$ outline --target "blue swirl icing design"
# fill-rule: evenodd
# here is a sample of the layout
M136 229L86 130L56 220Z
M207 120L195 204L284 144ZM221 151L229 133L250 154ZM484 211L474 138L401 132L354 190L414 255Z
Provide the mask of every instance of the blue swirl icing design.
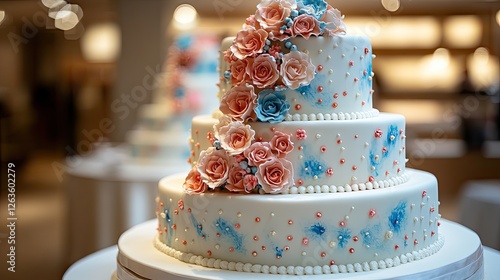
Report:
M322 94L317 91L319 86L324 86L327 80L327 76L323 74L316 73L315 77L310 83L310 84L305 86L301 86L295 90L298 94L300 96L304 99L304 103L313 104L318 108L329 108L333 100L333 94ZM322 102L318 102L319 97L321 96Z
M318 222L319 223L314 224L309 227L308 226L305 230L306 236L307 236L312 239L324 239L327 230L326 226Z
M305 144L303 147L303 151L304 155L303 160L300 166L299 173L298 171L300 177L307 178L305 177L313 178L315 177L320 178L323 174L324 176L327 166L327 165L312 155L308 154L307 147Z
M219 232L221 237L228 241L234 249L236 251L241 253L245 253L246 250L243 245L243 239L244 239L243 235L237 232L232 225L232 224L225 220L221 218L219 218L215 221L214 226L217 232Z
M351 237L351 230L347 228L340 228L337 232L338 247L340 248L344 248L347 244L349 240Z
M381 223L365 228L359 232L362 239L363 245L365 245L367 249L368 248L379 250L383 249L384 248L384 244L382 241L384 237L383 235Z
M368 61L365 70L366 68L367 73L366 75L362 75L360 79L359 80L359 91L363 93L367 92L368 93L372 88L372 79L369 77L371 77L372 69L372 65L371 61ZM372 94L368 94L368 95L367 101L370 102L372 98Z
M165 207L164 214L165 212L165 224L167 228L167 245L170 246L171 246L172 242L173 232L173 227L172 229L173 223L173 222L170 216L170 207Z
M401 231L405 226L408 218L407 209L407 202L405 201L400 201L397 205L397 206L392 209L390 214L388 217L388 223L389 229L393 231L396 234L400 233Z
M190 215L190 219L193 226L196 230L197 233L199 237L203 238L207 238L209 236L203 230L203 225L199 222L198 222L195 217L191 212Z

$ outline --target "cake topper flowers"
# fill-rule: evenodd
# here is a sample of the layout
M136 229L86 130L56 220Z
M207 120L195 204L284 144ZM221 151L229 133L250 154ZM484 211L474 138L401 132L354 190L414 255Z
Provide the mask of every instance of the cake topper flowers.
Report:
M330 6L323 0L262 0L257 6L256 13L248 17L229 48L224 53L224 58L228 65L227 69L222 69L225 78L231 86L222 96L219 109L224 115L214 127L212 142L213 146L201 152L198 162L188 175L184 184L185 191L189 194L196 194L212 190L223 190L242 193L266 193L275 194L285 192L294 185L294 169L291 162L285 156L294 148L289 135L273 129L273 138L267 142L255 138L255 132L248 123L256 121L273 123L279 123L286 119L290 106L286 98L286 89L296 90L309 85L314 78L316 68L307 52L298 49L294 43L294 38L301 37L306 40L321 36L334 36L345 33L345 26L340 11ZM300 139L306 139L305 131L302 130Z

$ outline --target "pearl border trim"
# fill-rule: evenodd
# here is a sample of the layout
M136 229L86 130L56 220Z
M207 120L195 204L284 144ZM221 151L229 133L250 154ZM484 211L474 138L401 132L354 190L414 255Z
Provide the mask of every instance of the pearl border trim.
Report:
M377 109L373 109L365 112L357 112L345 113L343 112L327 114L320 113L316 114L315 113L307 114L292 114L294 115L289 114L286 116L285 121L306 121L341 120L351 120L371 118L379 116L379 112Z
M285 193L288 194L296 194L319 193L338 193L360 191L370 190L382 188L387 188L396 186L404 183L409 180L409 174L404 173L399 176L395 177L385 180L363 183L346 184L342 186L328 185L302 186L297 187L297 186L290 187Z
M213 258L208 258L190 253L185 253L167 246L159 240L159 234L154 239L154 247L163 253L187 263L204 266L209 268L222 269L232 271L271 274L308 275L332 274L345 273L351 273L382 269L393 267L419 260L432 255L439 251L444 246L444 236L438 234L438 240L434 243L423 249L404 254L391 258L387 258L383 260L343 265L303 266L273 266L248 263L236 262L231 262Z

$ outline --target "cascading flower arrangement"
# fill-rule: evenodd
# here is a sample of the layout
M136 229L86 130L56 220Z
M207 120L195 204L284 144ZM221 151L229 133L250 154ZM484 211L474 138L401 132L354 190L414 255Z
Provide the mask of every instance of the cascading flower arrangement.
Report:
M332 36L345 33L345 27L341 13L323 0L262 0L257 6L255 14L248 17L241 31L238 32L230 48L224 52L224 58L230 67L224 73L224 77L231 83L231 87L222 97L219 109L224 115L214 127L213 147L201 152L198 162L189 173L183 186L188 194L202 193L212 189L224 189L232 192L251 193L282 193L294 184L292 163L284 157L294 148L289 136L276 130L270 142L258 141L254 138L255 132L247 123L253 121L276 123L284 121L290 107L283 92L288 88L293 89L309 85L315 74L315 68L308 54L297 49L289 39L299 36L308 39L313 36Z

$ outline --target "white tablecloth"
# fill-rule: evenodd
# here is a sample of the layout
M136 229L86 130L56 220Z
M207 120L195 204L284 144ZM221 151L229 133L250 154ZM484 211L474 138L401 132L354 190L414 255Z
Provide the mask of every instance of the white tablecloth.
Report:
M156 163L143 163L127 160L123 147L116 147L104 144L100 146L92 153L87 156L66 159L68 167L64 179L68 200L68 222L69 228L68 239L69 243L67 255L70 264L91 253L117 243L119 236L126 230L135 225L155 217L155 199L159 180L163 177L178 172L186 172L190 169L188 163L174 166Z
M459 210L460 218L460 223L473 230L478 234L481 239L483 245L499 250L500 250L500 180L480 180L467 182L461 195Z

